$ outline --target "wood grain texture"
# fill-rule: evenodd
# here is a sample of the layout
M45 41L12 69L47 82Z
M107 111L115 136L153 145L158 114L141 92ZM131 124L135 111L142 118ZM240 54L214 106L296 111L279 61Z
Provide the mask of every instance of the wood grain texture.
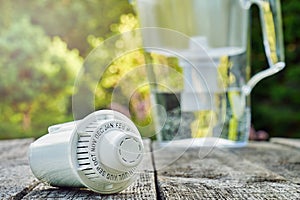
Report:
M283 146L278 144L274 144L266 142L262 142L258 143L250 143L248 147L238 150L232 150L232 152L245 159L274 173L281 177L285 181L294 183L300 185L300 153L299 149L291 148L288 146Z
M114 199L118 200L123 199L156 199L156 195L154 181L154 175L150 173L140 173L137 180L129 187L125 190L117 194L108 195L104 195L96 193L84 188L79 189L73 188L58 188L50 186L44 183L41 183L33 189L33 190L23 197L23 199L92 199Z
M270 142L273 143L279 144L292 147L300 149L300 139L295 139L279 138L271 138Z
M155 199L158 197L161 199L278 199L282 200L287 199L291 200L300 199L300 151L297 147L280 143L260 142L250 143L247 147L234 149L202 148L188 148L162 147L155 143L151 144L150 140L144 140L145 148L145 153L143 161L139 168L137 180L127 189L117 194L111 195L101 195L86 189L56 188L40 182L35 178L31 172L27 158L27 152L31 139L25 140L16 140L0 141L0 199Z
M156 194L154 172L152 162L152 158L150 150L150 140L143 140L145 149L145 153L141 164L138 170L138 174L137 179L132 185L125 190L117 194L109 195L102 195L83 188L81 189L63 188L59 188L53 187L45 183L40 183L31 191L28 194L24 195L23 199L156 199Z
M33 176L30 169L27 158L27 152L29 144L34 140L30 139L27 139L25 140L16 140L0 141L0 199L4 199L13 198L17 199L25 194L38 184L37 180Z
M266 182L250 183L247 184L226 182L218 180L209 179L193 178L183 178L165 177L163 176L158 178L160 191L161 199L205 199L228 200L241 200L246 199L244 200L253 199L251 200L264 199L268 200L271 199L285 200L292 199L299 199L299 187L295 185L288 185L284 183L270 183Z
M299 171L293 170L288 170L289 176L279 172L278 168L272 168L273 164L282 165L281 161L290 157L290 161L297 160L300 152L288 148L280 153L276 146L271 144L265 145L261 143L254 143L245 148L237 149L207 149L203 148L199 149L193 148L186 150L180 158L175 159L167 165L166 161L172 161L172 157L178 157L178 150L171 147L164 149L164 154L155 152L158 145L154 144L154 153L155 167L159 169L157 172L158 191L162 199L300 199L300 186L298 183ZM274 160L268 164L263 164L269 159L273 159L270 152L275 149L274 154L279 155L280 159L274 155ZM202 152L210 152L207 156L203 156ZM298 168L298 163L295 167Z

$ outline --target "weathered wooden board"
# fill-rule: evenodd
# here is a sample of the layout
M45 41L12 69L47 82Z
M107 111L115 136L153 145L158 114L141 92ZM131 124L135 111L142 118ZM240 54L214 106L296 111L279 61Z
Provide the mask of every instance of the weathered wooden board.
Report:
M18 140L0 141L0 199L155 199L158 197L162 199L281 199L300 199L300 149L297 147L276 142L276 144L267 142L251 143L246 148L233 149L181 148L167 147L161 148L155 143L151 146L150 140L144 140L146 151L143 162L139 170L138 179L128 188L118 194L112 195L101 195L85 189L56 188L40 182L36 180L30 170L27 158L27 153L28 147L32 140ZM155 165L156 173L153 167L153 163Z
M52 187L44 183L41 183L33 189L33 190L23 197L23 199L81 199L156 199L156 195L154 181L154 174L144 172L140 174L137 180L129 187L125 190L117 194L109 195L102 195L91 191L86 189L59 188Z
M180 158L178 158L178 149L172 148L165 148L163 153L160 151L155 151L159 146L154 143L154 155L155 167L158 169L157 176L158 191L162 199L255 199L300 199L300 186L297 182L291 181L285 176L272 168L262 164L264 159L259 160L264 156L269 154L273 147L271 144L260 150L260 143L249 144L249 147L241 149L221 149L215 148L207 155L203 157L202 152L209 152L209 149L202 148L198 149L195 148L186 150ZM294 151L296 155L293 159L297 159L300 154L300 152ZM282 153L286 156L290 155L289 150ZM290 173L296 173L291 176L296 176L298 172L291 170ZM172 162L172 157L176 158ZM279 166L281 163L277 163Z
M236 183L232 184L230 181L226 182L218 180L210 179L195 178L169 177L162 176L158 178L159 183L159 187L161 199L204 199L227 200L249 200L267 200L271 199L286 200L299 200L299 187L296 185L289 185L284 183L262 182L243 184L242 183L238 184Z
M270 142L273 143L284 145L300 149L300 139L296 139L280 138L271 138Z
M32 174L30 168L28 164L27 155L28 146L32 141L32 139L27 139L25 140L8 140L0 141L0 199L5 199L13 197L17 199L25 194L38 184L38 183Z
M152 162L152 158L150 150L150 140L144 140L145 151L144 158L140 167L138 171L139 174L137 180L129 187L125 190L117 194L109 195L101 195L86 189L55 188L44 183L41 183L35 187L32 191L28 192L28 194L24 195L23 199L50 199L48 198L57 199L156 199L156 194L154 172Z
M286 146L283 146L278 144L274 144L267 142L262 142L258 143L250 143L247 148L239 149L233 149L232 152L238 155L238 156L266 169L280 176L285 180L299 185L299 191L300 189L300 150Z

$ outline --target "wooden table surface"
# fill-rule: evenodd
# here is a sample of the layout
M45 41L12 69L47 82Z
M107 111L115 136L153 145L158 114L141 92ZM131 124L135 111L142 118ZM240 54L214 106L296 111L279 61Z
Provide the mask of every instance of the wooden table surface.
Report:
M187 149L170 147L163 148L156 143L152 143L148 140L144 140L146 151L143 162L139 170L138 179L127 189L117 194L111 195L101 195L85 189L56 188L40 182L34 177L30 169L27 158L27 151L32 139L12 140L0 141L0 199L219 199L277 199L284 200L300 199L300 140L274 138L269 142L251 142L246 148L230 149L222 149L216 148L210 149L200 148L191 148Z

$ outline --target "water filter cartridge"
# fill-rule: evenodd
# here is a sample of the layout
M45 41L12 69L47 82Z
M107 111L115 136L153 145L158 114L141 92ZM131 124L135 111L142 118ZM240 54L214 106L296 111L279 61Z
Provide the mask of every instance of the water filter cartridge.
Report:
M34 175L42 181L47 182L52 186L71 187L86 187L98 193L109 194L119 192L126 188L135 180L136 170L142 159L143 155L143 145L141 137L138 130L131 120L122 114L118 112L110 110L101 110L93 113L81 120L52 126L48 128L49 133L41 137L30 145L29 154L29 160L31 169Z

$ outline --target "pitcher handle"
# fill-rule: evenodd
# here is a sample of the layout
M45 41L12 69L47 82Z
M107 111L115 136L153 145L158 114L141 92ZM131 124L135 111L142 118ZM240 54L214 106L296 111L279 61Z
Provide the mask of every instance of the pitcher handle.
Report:
M279 0L251 0L252 3L258 5L260 12L260 16L262 27L263 36L263 40L265 51L269 66L269 68L262 71L254 75L243 88L243 92L245 95L249 95L252 89L258 82L264 78L272 75L283 69L285 67L284 56L284 50L282 29L281 14L281 8Z

